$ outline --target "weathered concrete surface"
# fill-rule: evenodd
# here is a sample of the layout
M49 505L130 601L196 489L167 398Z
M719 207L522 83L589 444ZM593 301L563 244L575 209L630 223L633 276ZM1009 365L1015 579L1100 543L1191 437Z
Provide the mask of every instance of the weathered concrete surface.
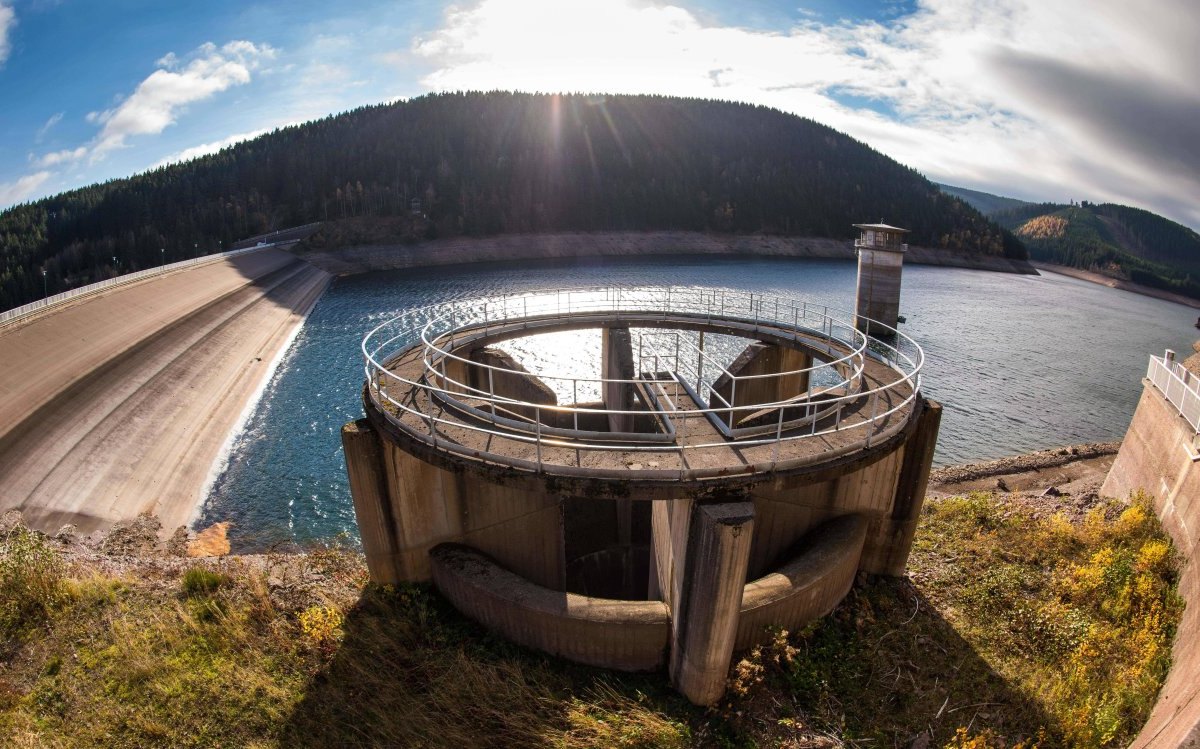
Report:
M147 511L158 515L167 531L190 520L217 455L281 349L328 284L329 275L279 250L265 250L152 278L74 301L0 329L0 502L0 510L20 509L32 527L51 532L70 522L86 533Z
M382 455L382 445L366 418L343 425L341 437L356 519L371 579L380 584L394 584L402 580L397 571L400 563L395 524L391 504L388 500L387 476Z
M1200 541L1200 462L1194 461L1193 429L1153 385L1144 380L1144 390L1115 462L1101 490L1104 495L1123 497L1140 488L1154 497L1155 507L1166 531L1185 560L1178 591L1186 603L1173 648L1173 665L1148 721L1131 746L1136 749L1185 747L1189 749L1200 746L1200 565L1194 557Z
M628 671L646 671L658 668L664 663L670 629L667 606L660 601L625 601L593 598L547 589L502 568L486 556L469 547L455 544L443 544L431 551L433 581L440 592L464 614L520 644L586 664Z
M443 542L465 543L495 558L500 564L539 585L556 590L565 589L565 565L560 497L550 492L532 492L519 487L490 482L467 472L446 471L411 455L389 441L382 440L382 453L387 485L386 510L364 512L366 517L391 518L395 553L380 548L378 559L392 558L390 574L401 580L418 581L431 579L429 550ZM369 470L359 465L362 453L346 453L348 469L352 474ZM363 534L364 548L369 554L377 552Z
M838 517L815 528L798 545L795 557L773 572L747 584L743 592L735 649L741 650L771 639L770 627L780 627L793 631L833 610L849 591L855 578L868 526L866 519L860 515L852 514Z
M635 376L631 334L627 327L604 327L602 331L601 358L602 378L606 380L630 380ZM634 406L634 385L629 382L608 381L602 384L602 401L606 409L623 411L632 410ZM634 414L608 414L610 432L632 432L634 425Z
M855 325L862 332L875 336L887 336L897 326L901 291L904 252L864 248L858 248L858 269L855 308L856 316Z
M673 684L695 705L710 705L724 695L726 678L736 639L754 523L754 505L748 502L722 502L711 504L694 504L689 528L688 542L682 566L676 564L673 585L676 595L671 606L672 648L670 659L670 674Z
M372 271L487 262L598 257L643 257L649 255L719 255L790 258L854 259L852 241L810 237L744 236L675 231L654 232L570 232L508 235L479 238L462 237L405 244L366 245L304 254L305 259L335 275L347 275ZM906 261L910 263L1037 275L1029 262L910 245Z
M809 384L810 372L800 372L813 366L812 356L808 352L772 343L768 344L755 342L749 345L726 369L729 374L722 373L711 386L715 394L710 400L709 408L718 408L731 404L735 408L788 400L806 392ZM754 415L747 409L725 417L726 423L734 426ZM767 377L761 375L783 375Z

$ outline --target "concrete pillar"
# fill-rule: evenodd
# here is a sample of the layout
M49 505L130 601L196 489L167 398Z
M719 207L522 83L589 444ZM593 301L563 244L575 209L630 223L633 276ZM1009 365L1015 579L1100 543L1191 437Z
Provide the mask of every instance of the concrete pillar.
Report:
M400 571L394 520L392 516L380 441L367 419L345 423L341 431L342 442L352 498L367 565L372 581L382 584L396 583L403 579Z
M756 377L734 381L730 376L723 374L713 384L714 395L710 399L710 408L722 408L731 402L735 408L744 406L788 400L805 392L808 387L810 372L797 373L779 377ZM727 367L727 371L736 377L794 372L812 367L812 356L805 351L772 343L755 342L751 344ZM727 413L723 419L732 426L752 416L751 411L735 411L732 423Z
M743 501L693 505L683 565L674 565L672 612L672 650L670 658L670 675L675 687L696 705L710 705L722 696L735 642L752 538L754 513L752 503Z
M895 328L898 320L903 258L903 252L888 249L858 247L858 276L855 308L856 312L855 326L862 332L875 336L890 335L891 331L879 325L870 325L869 331L866 317L877 323Z
M602 332L602 375L603 379L630 380L635 376L631 337L629 329L625 327L603 327ZM622 410L632 410L634 405L634 387L631 382L621 383L604 383L602 390L602 398L605 409ZM609 414L609 429L613 432L634 432L634 414Z
M868 564L864 559L863 568L870 573L897 576L904 574L924 499L939 431L942 406L934 401L924 399L916 430L905 444L902 462L891 513L882 523L880 531L887 538L877 538L875 548L884 552Z

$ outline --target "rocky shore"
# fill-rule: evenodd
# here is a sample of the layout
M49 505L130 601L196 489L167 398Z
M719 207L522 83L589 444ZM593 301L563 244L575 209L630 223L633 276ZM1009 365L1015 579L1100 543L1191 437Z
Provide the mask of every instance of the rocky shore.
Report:
M417 242L409 244L371 244L334 249L305 251L302 246L295 251L305 260L333 275L349 275L374 271L525 260L555 260L591 257L634 257L683 255L746 256L777 258L837 259L851 260L855 258L852 242L827 238L723 235L699 232L652 231L648 232L573 232L506 235L474 238L461 237ZM992 256L967 254L940 249L911 246L905 260L911 263L1036 275L1037 271L1027 262Z

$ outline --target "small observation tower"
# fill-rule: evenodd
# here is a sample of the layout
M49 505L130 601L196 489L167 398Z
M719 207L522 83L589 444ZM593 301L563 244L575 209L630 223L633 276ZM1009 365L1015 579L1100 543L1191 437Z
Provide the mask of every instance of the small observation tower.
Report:
M854 224L862 232L854 244L858 258L858 276L855 309L855 327L867 335L889 337L894 335L898 320L903 258L908 246L902 242L909 230L881 223L875 224Z

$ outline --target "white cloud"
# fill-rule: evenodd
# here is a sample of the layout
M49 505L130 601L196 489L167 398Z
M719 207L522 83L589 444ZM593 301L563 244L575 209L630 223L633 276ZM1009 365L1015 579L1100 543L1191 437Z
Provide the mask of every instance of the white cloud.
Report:
M1180 147L1200 117L1200 44L1200 14L1183 11L1173 0L1060 0L1031 4L1022 0L919 0L914 12L887 20L822 24L808 18L779 33L716 25L680 7L641 0L485 0L448 9L440 29L413 42L411 53L435 67L421 82L433 90L494 89L652 93L731 99L767 105L822 121L937 179L1031 198L1112 200L1145 206L1200 227L1200 149ZM880 112L843 98L842 93L871 99Z
M153 165L152 170L169 164L187 161L206 155L215 153L227 147L243 141L252 139L271 131L271 129L259 129L253 131L235 134L220 140L202 144L179 151L165 157Z
M0 183L0 207L13 205L24 201L34 196L42 185L53 175L50 171L41 171L25 175L10 183Z
M16 24L16 16L13 8L9 3L0 2L0 67L4 64L11 52L10 34L12 29Z
M33 160L39 167L51 167L67 163L78 161L88 155L89 149L85 146L81 146L75 149L65 149L55 152L51 152L35 158Z
M57 112L49 117L35 135L35 143L41 143L52 128L53 129L63 118L66 112Z
M274 56L275 52L269 45L258 45L245 41L232 41L219 48L210 42L199 47L185 64L171 53L160 59L158 68L139 84L132 94L111 109L89 113L88 121L101 126L101 130L91 145L90 152L93 160L100 160L110 151L124 147L130 137L157 134L173 124L181 111L189 104L207 99L218 93L251 82L251 73L264 60Z

